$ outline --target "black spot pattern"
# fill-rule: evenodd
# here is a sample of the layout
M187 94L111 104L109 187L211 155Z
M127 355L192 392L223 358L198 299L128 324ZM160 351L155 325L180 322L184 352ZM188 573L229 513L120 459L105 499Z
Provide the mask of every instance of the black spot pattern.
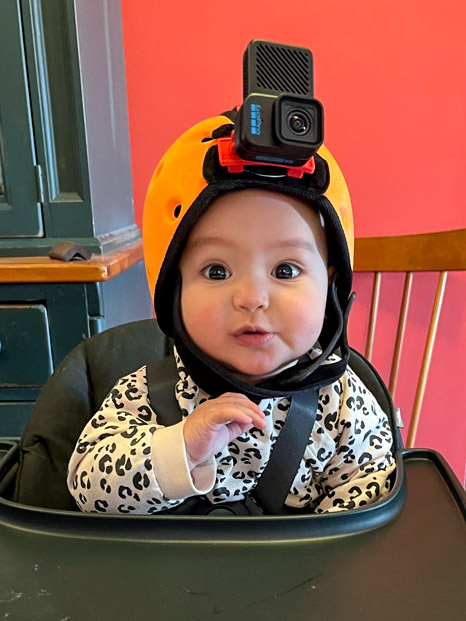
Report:
M158 424L156 412L148 401L144 367L117 382L99 410L84 429L78 441L69 466L68 487L83 511L153 514L168 510L184 501L186 497L197 493L189 472L176 472L175 477L183 481L186 491L185 497L171 496L171 479L155 470L152 459L153 443L159 437L163 447L164 428ZM343 511L370 504L389 491L389 474L395 469L391 450L391 430L388 420L373 397L352 370L348 369L340 380L320 390L316 422L289 493L287 504L293 507L305 507L316 512ZM231 442L215 455L212 470L212 484L204 494L213 503L242 498L244 494L253 490L265 467L288 414L290 402L288 398L265 399L260 403L267 425L264 430L251 429ZM175 390L183 419L200 404L211 398L195 385L175 351L179 377ZM182 436L182 422L180 424L177 438ZM168 464L167 472L174 470Z

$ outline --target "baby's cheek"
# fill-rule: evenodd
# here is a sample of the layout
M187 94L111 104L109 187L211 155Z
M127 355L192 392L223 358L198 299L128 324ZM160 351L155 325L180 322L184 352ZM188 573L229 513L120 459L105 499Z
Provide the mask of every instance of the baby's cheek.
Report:
M297 306L292 312L293 319L292 322L295 327L294 334L296 340L295 342L300 344L302 348L306 351L314 345L321 331L324 318L324 313L319 311L314 313L309 307L301 307Z
M221 314L219 310L218 306L205 300L197 300L190 303L189 299L186 299L182 309L183 320L187 331L190 337L196 342L199 338L204 339L212 335L218 327Z
M203 305L203 306L190 313L190 320L192 325L197 328L208 328L208 327L218 323L219 316L220 310L211 305Z

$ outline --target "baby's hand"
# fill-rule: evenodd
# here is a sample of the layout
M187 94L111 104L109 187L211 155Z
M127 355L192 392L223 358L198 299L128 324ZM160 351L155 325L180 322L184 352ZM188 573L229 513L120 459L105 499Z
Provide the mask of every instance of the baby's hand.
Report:
M203 402L186 418L183 431L186 450L189 458L194 462L201 463L209 459L227 445L230 441L248 431L253 427L263 429L266 425L265 416L258 406L251 401L244 395L237 393L225 393L219 397Z

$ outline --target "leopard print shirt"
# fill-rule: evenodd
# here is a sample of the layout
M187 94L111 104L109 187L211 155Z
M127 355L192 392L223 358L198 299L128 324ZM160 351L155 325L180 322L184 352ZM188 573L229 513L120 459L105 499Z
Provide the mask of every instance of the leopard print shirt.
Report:
M176 506L190 496L204 495L213 503L242 499L245 493L253 489L266 465L286 417L291 401L287 398L265 398L259 403L268 426L262 430L252 429L228 444L208 462L199 465L191 463L186 454L183 439L184 419L201 403L210 397L193 382L175 351L179 376L175 389L183 420L168 428L157 422L156 404L149 404L145 366L120 379L82 432L69 463L68 487L81 510L87 512L151 514ZM392 434L388 419L372 395L349 367L339 380L319 391L317 418L286 501L288 506L318 513L342 511L365 506L386 495L390 489L389 476L396 467L391 450Z

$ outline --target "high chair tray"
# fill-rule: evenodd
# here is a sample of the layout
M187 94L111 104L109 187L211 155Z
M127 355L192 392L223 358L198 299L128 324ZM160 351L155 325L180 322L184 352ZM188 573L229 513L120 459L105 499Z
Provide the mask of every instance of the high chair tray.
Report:
M215 520L234 520L240 531L243 518L202 518L203 529L198 528L198 518L177 516L181 528L177 538L169 527L165 539L162 528L156 528L152 537L146 520L134 516L114 522L102 516L99 529L86 527L87 517L77 513L81 521L66 521L70 513L36 510L0 499L0 618L36 620L67 619L71 621L147 619L180 620L267 620L287 621L330 620L427 621L463 621L466 617L466 505L464 491L440 455L430 451L414 450L403 453L407 491L406 502L392 519L381 526L345 535L307 536L294 517L282 518L281 537L277 536L277 528L268 530L267 522L276 518L254 518L271 537L259 537L246 528L244 537L230 537L228 528L222 531L214 527ZM212 527L211 538L205 536Z

